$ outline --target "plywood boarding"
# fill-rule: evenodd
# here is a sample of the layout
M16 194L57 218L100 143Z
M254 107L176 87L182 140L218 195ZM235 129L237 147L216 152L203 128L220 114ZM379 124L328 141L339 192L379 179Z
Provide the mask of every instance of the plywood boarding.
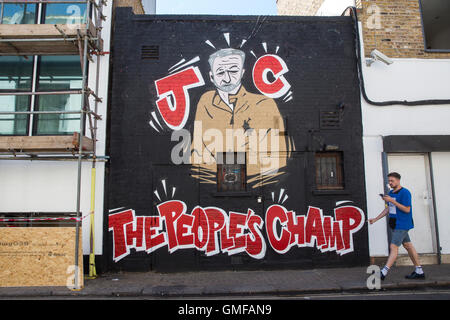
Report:
M67 286L68 283L73 285L75 257L75 250L76 228L72 227L63 227L59 228L51 227L22 227L6 228L0 228L0 287L45 286ZM79 286L83 287L83 278L81 240L81 229L80 231L79 264Z
M11 41L5 42L0 42L0 55L15 55L19 54L24 55L44 54L49 55L72 55L79 54L78 42L71 40L63 41L65 37L73 39L77 38L78 31L82 37L86 35L93 37L97 35L95 27L90 23L89 31L86 30L86 24L18 24L14 25L4 24L0 24L0 39L11 39ZM43 39L61 39L61 41L46 41ZM39 41L32 41L35 39L42 39Z
M13 150L24 152L70 152L74 150L78 150L78 134L76 133L72 136L0 136L0 152L9 152ZM93 142L90 138L83 136L82 147L84 151L93 151Z

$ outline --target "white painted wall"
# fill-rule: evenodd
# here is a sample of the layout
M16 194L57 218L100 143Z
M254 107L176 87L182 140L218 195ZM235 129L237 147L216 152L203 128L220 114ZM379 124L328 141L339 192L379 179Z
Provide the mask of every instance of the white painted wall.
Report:
M0 212L76 212L77 166L77 161L26 161L0 160ZM103 99L98 105L98 113L102 116L102 120L98 121L97 140L97 156L105 156L106 128L106 115L108 91L109 55L99 57L100 68L99 77L99 88L97 95ZM95 228L95 254L102 255L104 186L105 162L98 162L96 166L96 183ZM82 166L81 210L83 215L88 215L90 210L91 176L91 162L84 162ZM102 22L102 37L104 41L104 52L110 52L110 44L112 8L112 1L108 1L103 11L107 19ZM83 253L87 255L90 251L89 236L90 220L87 216L83 221L82 225ZM94 56L94 63L89 64L89 88L95 91L96 85L96 59ZM90 106L94 110L94 103L91 97ZM86 125L86 134L90 136L89 127Z
M377 216L383 209L377 194L383 191L383 180L381 155L383 150L382 137L390 135L450 135L450 105L402 106L391 106L381 107L370 105L361 97L363 132L363 145L364 149L368 212L369 219ZM401 100L450 99L450 59L393 59L394 63L388 66L378 61L367 67L363 60L363 70L366 92L369 98L374 101ZM449 185L449 154L436 154L432 165L438 169L434 173L434 178L438 180L435 187L440 236L442 248L450 252L450 233L444 229L450 225L450 197L448 197ZM371 256L386 256L388 252L388 247L385 222L380 221L369 227L369 251ZM363 57L363 40L360 34Z
M381 62L375 62L371 67L367 67L363 63L363 69L366 91L369 98L374 101L401 100L450 99L450 59L393 59L394 63L388 66ZM363 100L364 135L421 135L443 135L450 134L450 105L402 106L395 106L379 107L370 105Z

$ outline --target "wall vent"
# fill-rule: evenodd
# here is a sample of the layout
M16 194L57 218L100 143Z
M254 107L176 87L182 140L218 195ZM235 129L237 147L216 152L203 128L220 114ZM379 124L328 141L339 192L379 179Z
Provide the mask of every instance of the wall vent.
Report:
M141 59L144 60L158 60L159 58L159 46L154 45L148 46L150 45L143 45L141 48Z
M320 128L323 129L339 129L341 126L340 116L339 112L335 111L321 111L320 114Z

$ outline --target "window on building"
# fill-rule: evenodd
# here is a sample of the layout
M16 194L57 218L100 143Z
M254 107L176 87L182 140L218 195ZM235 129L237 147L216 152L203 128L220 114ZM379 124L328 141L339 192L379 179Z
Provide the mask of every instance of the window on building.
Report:
M233 192L246 191L246 160L245 153L239 152L227 152L225 153L218 153L216 161L217 161L217 187L218 192Z
M36 57L0 56L0 92L51 92L75 90L81 89L82 83L82 74L79 56L44 56ZM11 115L0 115L0 135L48 135L71 134L79 131L80 114L45 114L41 115L13 114ZM45 95L0 95L0 111L5 112L30 111L77 111L81 109L83 97L79 94L47 94Z
M43 15L44 19L43 23L48 24L76 24L85 23L86 4L80 3L49 3L45 5L45 14Z
M425 50L436 51L450 51L450 0L419 0L420 4L423 28L425 45Z
M32 24L36 23L36 4L24 3L0 3L0 23L5 24Z
M82 95L76 94L17 95L17 92L39 92L79 90L82 85L82 74L79 56L30 56L26 57L14 56L0 56L0 93L15 93L10 95L0 95L0 112L37 111L77 111L81 109L82 103ZM7 24L32 24L36 23L59 24L77 24L85 22L86 3L49 3L33 4L25 3L0 3L0 23ZM80 114L48 114L42 115L13 114L9 115L0 115L0 135L30 135L71 134L79 131L80 119Z
M79 57L77 56L43 56L39 58L39 64L37 82L37 91L64 91L81 89L82 83L82 74ZM76 114L47 114L45 115L36 115L35 120L34 133L38 135L47 134L69 134L79 130L79 125L80 115ZM57 95L38 95L36 101L36 106L35 110L42 111L73 111L80 110L82 96L79 94L61 94Z
M12 114L8 115L0 115L0 135L26 135L27 131L28 123L28 118L26 114ZM0 96L0 104L1 106L0 111L5 112L13 112L28 111L30 103L30 96Z
M315 156L316 188L320 190L335 190L344 189L343 155L342 152L317 152Z
M15 92L16 93L31 91L33 74L33 67L34 61L33 57L26 58L18 56L0 56L0 92L5 93ZM25 114L12 114L8 115L0 115L0 135L26 135L28 126L28 116ZM31 96L21 95L0 95L0 112L8 112L29 111L31 100Z

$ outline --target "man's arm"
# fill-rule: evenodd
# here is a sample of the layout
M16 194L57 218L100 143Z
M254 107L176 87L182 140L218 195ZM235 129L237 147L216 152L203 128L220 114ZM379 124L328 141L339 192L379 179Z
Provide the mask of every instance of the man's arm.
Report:
M376 218L370 219L369 218L369 223L372 224L379 220L388 214L389 210L387 206Z
M384 196L383 198L384 200L393 204L402 211L406 213L410 213L411 207L412 206L407 206L403 205L397 201L393 198L389 196Z

